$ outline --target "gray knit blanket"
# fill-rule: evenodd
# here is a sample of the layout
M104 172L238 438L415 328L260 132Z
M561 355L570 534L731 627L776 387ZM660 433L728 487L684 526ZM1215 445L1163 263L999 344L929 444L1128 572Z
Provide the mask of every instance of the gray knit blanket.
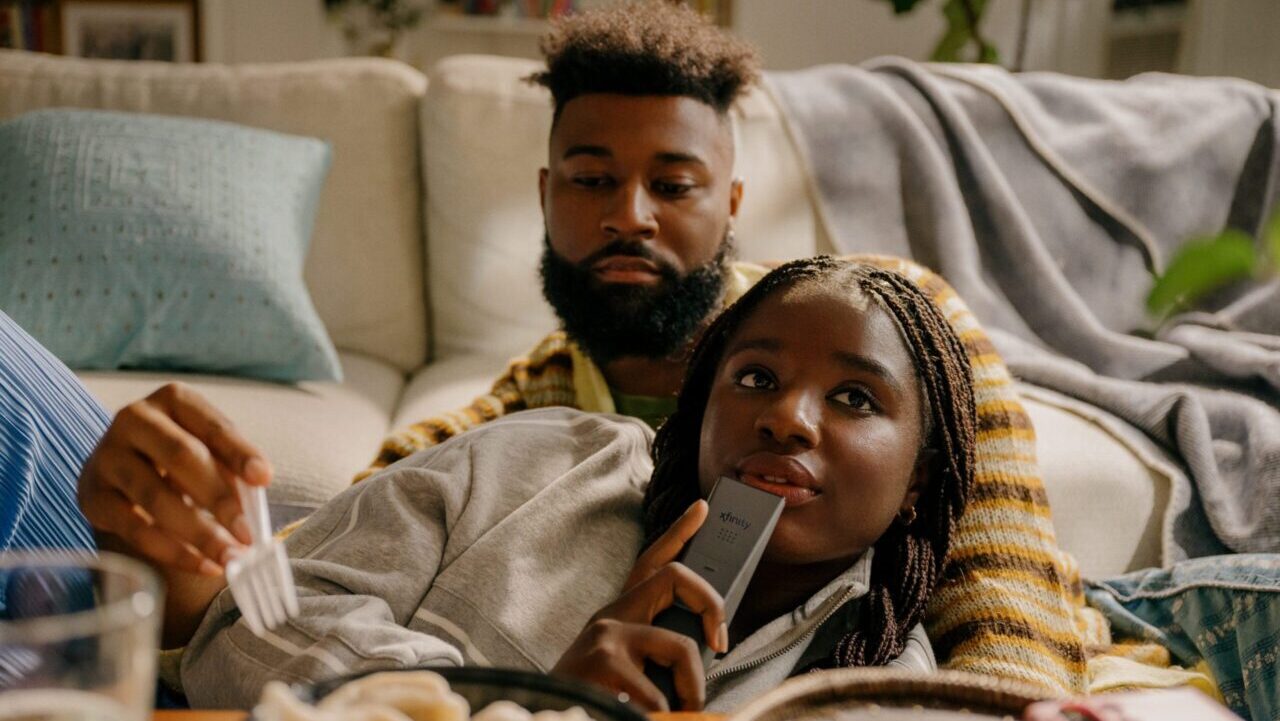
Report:
M993 67L916 64L902 59L882 59L860 66L827 66L766 77L810 169L822 221L838 252L880 252L910 257L940 272L972 306L1017 378L1094 404L1139 429L1182 464L1165 527L1164 562L1224 552L1280 552L1280 281L1261 282L1219 293L1198 310L1175 317L1157 330L1145 313L1144 297L1176 249L1188 239L1232 226L1258 237L1280 194L1280 124L1276 121L1280 95L1246 81L1147 75L1123 82L1096 81L1045 73L1015 75Z

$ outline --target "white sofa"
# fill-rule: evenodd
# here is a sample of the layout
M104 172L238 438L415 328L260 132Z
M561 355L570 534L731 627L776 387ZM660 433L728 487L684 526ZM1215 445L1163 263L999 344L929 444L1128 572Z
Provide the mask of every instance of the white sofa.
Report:
M185 65L80 60L0 50L0 121L42 107L67 106L207 117L325 139L333 145L333 166L324 190L305 275L314 303L340 353L345 381L287 386L234 378L133 372L84 372L83 381L112 411L177 377L201 390L271 457L278 476L271 493L277 522L306 512L341 490L373 456L383 435L395 427L465 404L503 370L507 359L528 349L556 324L541 296L536 270L542 235L535 174L544 163L551 108L546 93L521 81L538 63L498 57L462 56L446 59L435 69L430 87L424 74L397 62L367 59L247 66ZM1160 524L1167 502L1166 462L1153 446L1129 435L1113 420L1049 393L1028 389L1027 408L1037 429L1038 448L1060 542L1077 557L1085 574L1103 575L1160 563ZM769 95L757 91L736 108L740 130L739 171L747 186L737 234L741 258L787 259L827 249L797 152Z

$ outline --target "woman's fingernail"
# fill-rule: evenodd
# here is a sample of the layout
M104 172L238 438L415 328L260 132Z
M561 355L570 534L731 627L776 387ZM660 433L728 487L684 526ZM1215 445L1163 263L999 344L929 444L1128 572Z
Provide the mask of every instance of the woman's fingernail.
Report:
M251 545L253 541L251 532L247 521L243 515L240 515L232 522L231 531L242 544Z
M264 459L255 456L249 459L246 463L243 470L245 479L260 484L265 484L270 480L271 470L269 465Z
M727 624L723 623L718 627L717 637L718 651L721 653L727 653L729 644L728 635Z
M217 576L222 574L222 568L208 559L202 559L199 565L198 571L200 575L209 576Z

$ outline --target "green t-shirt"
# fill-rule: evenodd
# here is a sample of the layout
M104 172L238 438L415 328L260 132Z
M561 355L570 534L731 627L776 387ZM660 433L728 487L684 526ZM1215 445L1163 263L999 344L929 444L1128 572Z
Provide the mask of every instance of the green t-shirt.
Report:
M655 430L670 415L675 411L677 403L675 396L648 396L624 394L611 389L610 393L613 399L617 414L638 418Z

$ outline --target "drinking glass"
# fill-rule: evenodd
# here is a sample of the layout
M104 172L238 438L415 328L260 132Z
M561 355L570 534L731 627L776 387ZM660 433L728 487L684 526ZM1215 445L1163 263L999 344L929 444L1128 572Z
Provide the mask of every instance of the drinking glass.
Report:
M126 557L105 552L98 554L66 552L17 552L0 554L0 721L148 721L154 700L159 627L162 599L158 578L146 565Z

